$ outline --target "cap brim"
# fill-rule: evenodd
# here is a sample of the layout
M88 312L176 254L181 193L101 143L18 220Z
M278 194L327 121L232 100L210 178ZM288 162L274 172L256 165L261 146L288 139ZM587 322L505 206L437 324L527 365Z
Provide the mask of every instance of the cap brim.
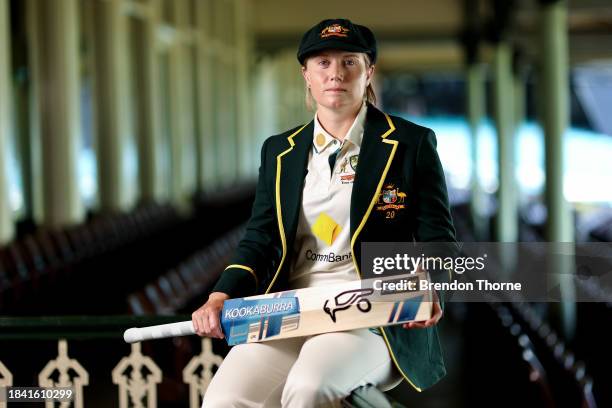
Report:
M337 40L330 40L323 43L319 43L302 51L298 56L298 60L301 64L310 55L316 52L328 49L335 49L347 51L351 51L364 53L368 54L369 50L361 46L354 44L349 44L345 42Z

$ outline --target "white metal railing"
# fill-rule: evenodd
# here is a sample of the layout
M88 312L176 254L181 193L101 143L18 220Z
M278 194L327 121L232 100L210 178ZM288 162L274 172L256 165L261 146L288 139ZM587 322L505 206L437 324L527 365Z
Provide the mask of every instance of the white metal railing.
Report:
M141 353L141 343L133 343L131 347L131 353L121 359L112 371L112 382L117 385L119 408L133 407L138 408L152 408L157 407L157 386L162 382L162 371L152 358ZM89 385L89 375L86 369L75 359L68 356L68 343L66 339L58 339L58 354L56 358L48 362L38 375L38 387L72 387L74 397L72 402L59 402L61 408L72 406L76 408L84 408L84 388ZM213 376L214 368L219 366L224 359L220 355L214 354L211 340L204 337L201 341L202 347L202 352L192 358L184 368L182 374L183 382L189 386L189 407L200 407L202 396L206 390ZM0 360L0 386L5 387L13 386L13 376L9 369ZM57 406L58 402L46 402L44 407L49 408ZM0 402L0 408L6 407L6 402Z

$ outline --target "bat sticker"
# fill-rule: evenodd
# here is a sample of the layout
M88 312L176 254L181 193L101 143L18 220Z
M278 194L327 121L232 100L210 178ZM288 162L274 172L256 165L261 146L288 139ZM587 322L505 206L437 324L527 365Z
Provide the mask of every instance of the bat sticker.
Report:
M346 310L352 305L356 303L358 308L361 312L366 313L370 311L372 307L370 300L366 298L371 295L375 290L371 288L365 289L357 289L345 291L335 296L334 300L335 306L332 310L328 305L330 299L326 299L322 309L329 315L334 323L336 322L336 313L342 310Z

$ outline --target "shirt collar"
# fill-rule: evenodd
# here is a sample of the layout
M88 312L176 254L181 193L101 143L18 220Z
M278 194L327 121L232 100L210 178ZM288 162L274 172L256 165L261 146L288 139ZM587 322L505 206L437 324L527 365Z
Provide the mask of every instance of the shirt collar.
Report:
M315 112L314 125L314 134L313 145L316 153L321 153L326 150L330 146L334 146L333 142L336 141L335 147L336 146L340 147L339 141L332 137L320 124L316 113ZM367 106L364 102L353 123L349 129L344 139L360 148L363 136L365 121L367 110Z

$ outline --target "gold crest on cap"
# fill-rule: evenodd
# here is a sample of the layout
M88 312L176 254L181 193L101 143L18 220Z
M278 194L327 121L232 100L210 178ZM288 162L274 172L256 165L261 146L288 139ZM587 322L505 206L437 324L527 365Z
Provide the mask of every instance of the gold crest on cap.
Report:
M332 25L327 27L322 30L320 36L321 38L325 38L333 36L338 37L347 37L350 30L344 27L339 24L334 24Z

